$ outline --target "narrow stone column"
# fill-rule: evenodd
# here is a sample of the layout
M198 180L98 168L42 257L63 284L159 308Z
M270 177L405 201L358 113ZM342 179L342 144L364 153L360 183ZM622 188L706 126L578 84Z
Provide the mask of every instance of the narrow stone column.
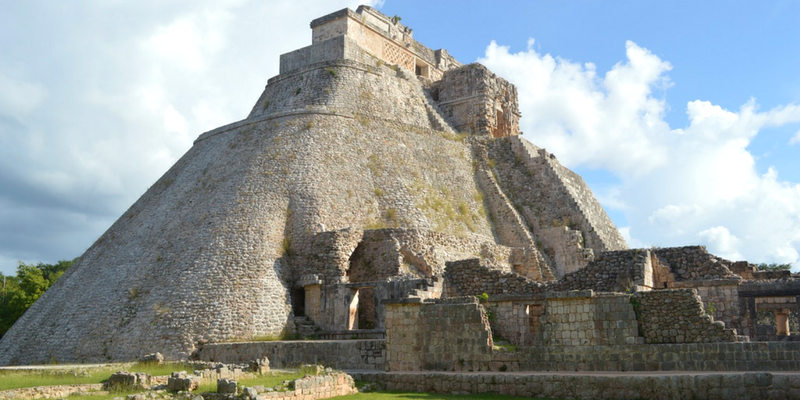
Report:
M789 319L790 309L779 309L773 311L775 316L776 322L777 335L784 335L788 336L790 334L789 327Z

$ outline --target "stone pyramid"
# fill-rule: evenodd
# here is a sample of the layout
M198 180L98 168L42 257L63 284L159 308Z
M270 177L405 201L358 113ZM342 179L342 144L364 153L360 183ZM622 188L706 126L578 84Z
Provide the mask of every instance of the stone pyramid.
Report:
M380 329L380 322L351 319L356 289L371 281L370 301L361 293L363 303L414 295L440 296L444 262L474 257L534 281L550 281L586 265L597 252L627 248L623 239L580 177L559 164L554 156L520 138L515 87L478 64L462 65L444 50L431 50L412 39L412 30L364 5L356 11L342 10L312 21L313 45L282 55L279 74L270 81L247 118L200 135L190 150L133 204L25 314L0 341L0 364L19 364L64 361L130 360L158 350L170 358L186 358L202 343L297 333L296 316L307 315L321 330Z

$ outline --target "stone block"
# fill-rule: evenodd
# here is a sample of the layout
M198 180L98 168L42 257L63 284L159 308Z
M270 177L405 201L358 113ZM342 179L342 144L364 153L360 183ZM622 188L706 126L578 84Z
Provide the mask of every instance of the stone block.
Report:
M164 361L164 356L159 352L154 352L156 353L151 353L144 356L139 359L139 362L146 363L162 364Z
M134 373L123 371L118 371L110 376L102 386L107 390L111 389L116 390L120 390L140 388L149 383L150 376L146 374Z
M183 371L178 372L173 372L168 379L167 386L167 390L172 392L185 391L190 391L194 390L198 387L200 382L200 378L194 375L190 375Z

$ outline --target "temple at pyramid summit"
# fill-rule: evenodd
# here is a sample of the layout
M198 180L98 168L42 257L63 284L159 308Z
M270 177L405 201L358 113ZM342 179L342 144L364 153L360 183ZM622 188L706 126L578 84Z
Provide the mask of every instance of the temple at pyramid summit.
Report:
M730 261L712 255L701 246L631 249L581 177L560 164L556 156L521 137L516 87L479 63L463 64L443 49L433 50L416 41L410 28L368 6L344 9L311 21L312 44L280 56L280 74L271 78L246 118L199 135L189 150L129 208L19 320L0 341L0 364L134 360L158 351L169 359L238 362L268 356L275 367L312 362L345 369L384 371L787 371L800 369L800 347L795 340L800 280L788 271L762 271L746 261Z

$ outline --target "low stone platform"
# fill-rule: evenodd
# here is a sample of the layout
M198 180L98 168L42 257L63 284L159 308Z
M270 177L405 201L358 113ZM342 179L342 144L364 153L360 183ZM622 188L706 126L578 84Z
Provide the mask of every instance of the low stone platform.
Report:
M336 369L383 370L385 363L385 339L364 339L362 340L321 340L246 342L206 344L193 354L193 358L203 361L230 363L245 363L249 361L268 357L272 368L289 368L304 364L319 364Z
M597 346L550 346L520 347L514 353L498 354L495 358L499 363L508 359L507 368L511 370L552 371L800 371L800 342L730 342L728 343L694 343Z
M543 372L509 372L505 373L485 372L399 372L349 371L355 380L379 383L384 390L441 393L492 393L516 396L535 397L589 399L616 399L620 400L645 398L650 400L715 399L800 399L800 372L574 372L547 373Z

